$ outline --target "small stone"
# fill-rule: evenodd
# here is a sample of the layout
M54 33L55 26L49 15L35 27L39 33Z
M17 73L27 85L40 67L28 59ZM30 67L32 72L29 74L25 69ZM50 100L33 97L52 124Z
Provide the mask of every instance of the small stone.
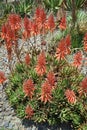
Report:
M32 130L32 128L30 127L25 130Z
M4 117L2 116L0 116L0 120L3 120ZM1 115L1 114L0 113L0 115Z
M10 116L4 116L4 119L10 122L12 118L12 115L8 115Z
M23 126L19 126L19 128L18 126L19 130L25 130Z
M4 123L3 122L2 118L1 120L0 118L0 124Z
M1 84L0 89L1 92L3 90L3 86Z
M0 103L0 108L2 108L3 107Z
M8 111L3 114L6 116L8 116L12 114L10 113L12 112Z
M9 125L9 121L5 121L4 123L4 127L8 127Z
M0 112L2 112L2 108L0 108Z
M34 126L33 125L32 130L36 130L36 127Z
M0 114L0 118L1 120L4 116L4 112L1 112Z
M1 100L0 105L3 105L3 102Z
M9 122L9 127L7 128L11 129L15 126L14 125L10 123Z
M1 121L0 126L1 127L3 127L3 123Z
M19 130L18 126L16 125L14 125L14 130Z
M12 108L8 107L7 106L6 111L11 111L11 109Z

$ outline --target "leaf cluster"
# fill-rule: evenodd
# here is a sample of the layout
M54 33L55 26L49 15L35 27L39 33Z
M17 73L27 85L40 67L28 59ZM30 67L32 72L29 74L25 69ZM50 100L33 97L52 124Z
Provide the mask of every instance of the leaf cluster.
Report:
M33 5L34 7L35 0L18 0L20 1L10 2L4 3L2 2L0 3L1 7L0 5L0 10L1 10L3 14L1 15L5 15L15 12L13 13L17 13L20 14L23 18L26 14L28 17L31 11Z
M61 5L63 1L64 0L55 0L57 1L53 0L43 0L43 3L46 9L54 12L55 14Z
M75 3L75 8L78 9L82 8L84 4L86 1L87 0L76 0ZM64 2L65 6L68 10L72 10L72 0L65 0Z

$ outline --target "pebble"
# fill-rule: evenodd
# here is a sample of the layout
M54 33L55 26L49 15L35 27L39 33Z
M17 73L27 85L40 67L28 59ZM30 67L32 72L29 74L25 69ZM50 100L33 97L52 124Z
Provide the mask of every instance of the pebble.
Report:
M10 122L8 128L11 129L15 126L11 123Z
M4 121L4 126L6 129L9 125L9 121Z
M0 108L0 112L2 112L2 108Z
M0 86L0 91L4 90L3 89L3 86Z

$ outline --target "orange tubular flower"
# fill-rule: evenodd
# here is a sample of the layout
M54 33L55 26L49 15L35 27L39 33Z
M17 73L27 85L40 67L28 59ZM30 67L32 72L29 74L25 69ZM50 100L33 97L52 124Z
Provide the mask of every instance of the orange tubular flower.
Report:
M16 31L20 29L21 27L21 19L19 15L15 14L11 14L8 19L9 23L11 27L11 29Z
M32 36L36 36L38 33L37 24L34 22L32 22L31 33Z
M61 30L65 30L66 28L66 17L63 17L60 22L59 27Z
M56 78L53 72L49 72L47 75L47 80L52 87L55 85Z
M25 17L24 20L24 26L25 30L30 31L31 31L31 26L32 24L29 18L27 17Z
M66 50L66 54L70 54L71 50L70 48L71 44L71 38L69 34L68 34L65 39L65 44L67 49Z
M87 77L83 79L80 85L83 91L83 92L87 93Z
M45 22L46 18L46 14L43 8L40 10L40 14L39 17L42 24Z
M32 25L32 21L30 21L26 16L24 19L24 25L25 31L24 29L23 35L25 39L30 38L31 30Z
M36 9L35 14L35 18L38 18L40 15L41 8L39 7L37 8Z
M43 76L46 72L46 60L44 52L41 52L39 56L38 57L38 61L35 69L37 73L39 76Z
M56 55L55 55L58 60L65 59L65 56L69 54L70 54L70 36L68 34L67 37L64 39L63 39L59 42L58 47L56 50Z
M8 57L9 62L11 60L12 52L12 43L11 42L7 42L6 45L6 46Z
M25 61L26 65L29 65L30 63L30 55L27 53L25 57Z
M6 24L2 26L2 30L1 37L5 40L7 41L5 42L9 42L13 40L14 42L16 39L16 38L14 30L12 32L12 30L9 24L7 22Z
M51 32L55 29L55 23L54 18L52 14L50 14L50 16L48 18L48 28L49 28Z
M66 46L69 47L70 47L71 43L71 38L69 34L68 34L65 39Z
M87 33L86 33L83 40L84 40L84 51L86 51L87 53Z
M75 67L80 67L82 63L82 53L80 51L78 52L74 55L74 59L73 64Z
M10 25L8 24L10 23L6 23L6 24L2 26L2 30L1 37L5 40L6 44L6 47L8 55L8 59L10 60L11 59L12 47L14 44L16 40L16 36L14 30L12 30Z
M28 105L25 110L25 114L27 115L26 118L32 118L32 117L34 114L34 112L31 106L29 105Z
M31 98L32 99L33 94L34 96L34 92L35 88L32 80L30 79L28 79L28 80L24 82L23 86L23 90L25 94L25 96L27 96Z
M46 103L48 102L46 101L51 102L52 96L52 89L50 84L46 81L44 81L46 82L42 84L41 95L41 96L40 98L42 102Z
M7 29L8 31L6 24L4 24L1 29L1 35L2 39L6 40L4 39L6 39Z
M46 20L46 14L43 8L38 7L36 10L35 15L35 20L37 24L39 30L41 30Z
M72 90L67 89L65 92L65 95L69 103L73 104L76 103L76 97L74 91Z
M6 79L6 78L3 72L1 70L0 73L0 84L2 84Z
M56 55L55 55L58 60L65 59L66 54L65 51L66 50L65 43L64 39L62 39L59 44L57 49L56 50Z

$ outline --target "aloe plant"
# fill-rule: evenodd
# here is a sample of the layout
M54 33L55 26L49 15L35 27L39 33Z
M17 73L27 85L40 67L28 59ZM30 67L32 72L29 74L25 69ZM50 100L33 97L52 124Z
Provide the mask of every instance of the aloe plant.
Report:
M61 5L63 1L64 0L43 0L43 2L45 6L48 10L50 10L54 12L56 12Z
M76 9L78 9L82 7L86 1L87 0L75 0L75 5ZM73 0L64 0L65 7L69 10L73 9L72 8L72 6Z
M33 4L34 6L34 0L20 0L18 4L15 4L14 9L15 12L20 14L20 15L24 17L25 14L28 15L30 14L30 11L32 7Z

